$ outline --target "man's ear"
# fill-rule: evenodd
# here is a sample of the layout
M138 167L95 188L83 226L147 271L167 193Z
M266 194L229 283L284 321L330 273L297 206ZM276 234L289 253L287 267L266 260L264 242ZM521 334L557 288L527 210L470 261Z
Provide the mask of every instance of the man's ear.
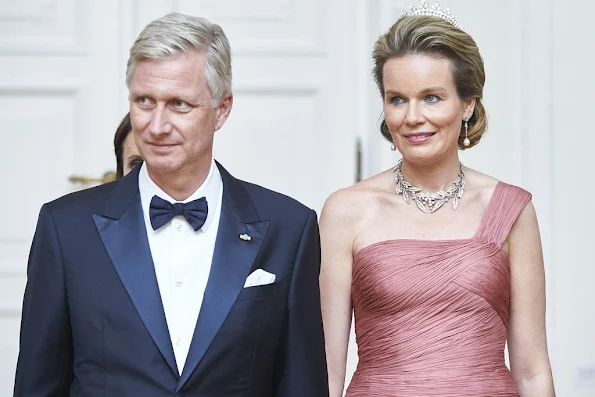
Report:
M219 130L223 125L229 116L233 105L233 94L229 93L229 94L225 95L217 108L217 113L216 120L215 131Z

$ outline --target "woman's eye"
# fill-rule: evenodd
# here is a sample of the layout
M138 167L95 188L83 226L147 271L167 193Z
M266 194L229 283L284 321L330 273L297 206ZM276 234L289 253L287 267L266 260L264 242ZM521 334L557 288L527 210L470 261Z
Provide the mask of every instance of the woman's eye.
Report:
M394 97L390 99L390 103L393 104L398 105L403 103L405 101L400 97Z
M429 95L426 97L426 101L429 103L435 103L440 101L440 98L434 95Z
M142 162L142 160L140 159L131 159L129 162L129 167L132 168L137 165L137 164Z

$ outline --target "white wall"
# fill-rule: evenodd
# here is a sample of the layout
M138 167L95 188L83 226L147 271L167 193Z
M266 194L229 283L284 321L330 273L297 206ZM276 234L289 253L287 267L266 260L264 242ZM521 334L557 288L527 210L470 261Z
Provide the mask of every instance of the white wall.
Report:
M595 130L593 118L595 114L595 59L594 2L585 0L553 0L553 118L553 173L554 227L553 231L556 293L554 298L555 312L556 358L555 373L559 396L595 397L595 258L593 241L595 218L590 202L595 195L595 182L592 177L595 145Z

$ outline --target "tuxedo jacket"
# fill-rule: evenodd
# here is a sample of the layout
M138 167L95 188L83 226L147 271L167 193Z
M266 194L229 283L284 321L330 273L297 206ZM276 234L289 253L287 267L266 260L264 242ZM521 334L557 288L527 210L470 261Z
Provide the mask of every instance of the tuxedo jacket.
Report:
M177 369L148 242L138 186L139 166L118 181L68 195L46 204L41 209L28 263L28 279L24 299L14 397L173 397L269 397L328 397L327 375L319 291L320 246L316 213L292 199L259 186L237 180L218 164L223 182L222 210L210 273L190 349L181 376ZM243 289L246 278L257 268L276 275L276 282ZM240 239L246 233L251 239Z

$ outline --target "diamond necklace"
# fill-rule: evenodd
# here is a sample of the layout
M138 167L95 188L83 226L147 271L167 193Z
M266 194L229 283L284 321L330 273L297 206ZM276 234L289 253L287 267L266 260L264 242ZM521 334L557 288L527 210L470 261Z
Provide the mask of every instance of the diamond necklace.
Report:
M400 159L393 172L396 185L396 194L402 194L404 200L408 205L410 202L410 198L414 201L419 209L427 214L426 208L426 204L429 208L431 214L443 206L447 202L452 199L453 210L457 209L459 201L462 197L464 193L465 183L464 168L461 162L459 175L455 179L452 186L446 191L431 192L429 193L423 192L422 189L415 187L405 180L401 170L402 161Z

